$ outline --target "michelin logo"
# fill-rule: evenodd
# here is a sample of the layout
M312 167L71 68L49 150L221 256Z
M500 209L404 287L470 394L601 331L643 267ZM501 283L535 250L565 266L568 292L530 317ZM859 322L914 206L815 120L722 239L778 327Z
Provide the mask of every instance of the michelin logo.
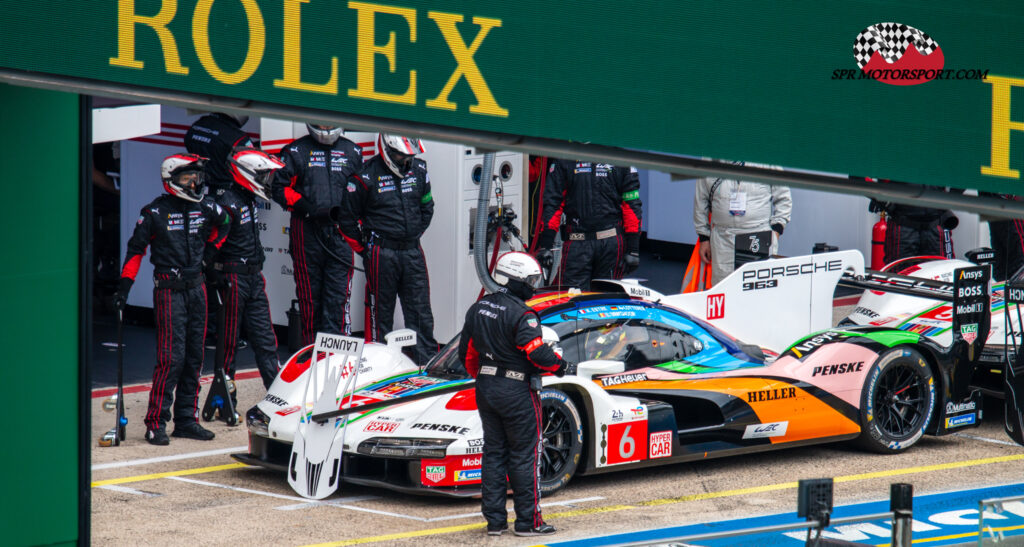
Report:
M948 417L945 419L946 428L949 429L975 424L976 420L976 415L973 413Z

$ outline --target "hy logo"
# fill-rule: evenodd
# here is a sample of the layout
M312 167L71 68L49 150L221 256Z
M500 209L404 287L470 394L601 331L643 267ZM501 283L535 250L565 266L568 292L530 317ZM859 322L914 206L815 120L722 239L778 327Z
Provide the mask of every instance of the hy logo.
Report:
M937 42L921 30L901 23L886 22L876 24L866 28L857 35L853 47L853 53L859 67L872 78L889 85L916 85L932 80L944 66L944 56Z

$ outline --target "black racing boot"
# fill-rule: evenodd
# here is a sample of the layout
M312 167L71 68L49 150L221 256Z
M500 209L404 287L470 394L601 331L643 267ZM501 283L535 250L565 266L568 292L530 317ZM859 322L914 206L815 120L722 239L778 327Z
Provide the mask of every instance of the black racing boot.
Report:
M527 529L522 529L517 526L513 529L516 536L530 536L549 535L554 533L557 531L551 524L543 523L538 526Z
M198 422L190 422L182 424L176 424L175 428L171 436L176 437L193 439L197 440L206 441L214 439L215 434L201 426Z
M150 444L164 446L169 444L169 439L164 428L160 427L161 428L146 430L145 438Z
M499 536L508 529L508 522L504 522L499 524L495 524L487 523L487 535L492 536Z

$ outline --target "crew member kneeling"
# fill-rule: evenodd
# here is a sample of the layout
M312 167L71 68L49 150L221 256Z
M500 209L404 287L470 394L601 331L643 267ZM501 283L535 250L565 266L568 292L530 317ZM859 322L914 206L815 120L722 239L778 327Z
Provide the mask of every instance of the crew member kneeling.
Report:
M506 476L512 485L516 518L513 532L520 537L555 533L555 528L543 521L540 509L539 467L541 444L541 405L538 392L541 388L540 374L548 371L560 377L566 373L567 363L543 342L539 316L525 304L543 280L542 270L537 260L525 253L509 252L498 258L493 277L503 287L479 300L468 310L460 341L459 354L471 376L476 378L476 399L484 433L482 464L482 512L486 520L488 535L499 535L507 529Z

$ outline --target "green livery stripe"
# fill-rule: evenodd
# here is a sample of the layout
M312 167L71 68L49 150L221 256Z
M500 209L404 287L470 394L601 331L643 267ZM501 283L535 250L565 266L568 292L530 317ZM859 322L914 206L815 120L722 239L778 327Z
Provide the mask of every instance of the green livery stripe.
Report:
M681 361L672 361L657 365L657 367L666 370L681 373L694 374L708 372L714 370L710 367L703 366Z
M627 192L623 193L622 196L623 201L627 201L634 200L639 198L639 191L637 190Z
M888 347L893 347L901 344L916 343L920 341L920 334L907 331L893 330L888 330L879 332L865 333L861 335Z

